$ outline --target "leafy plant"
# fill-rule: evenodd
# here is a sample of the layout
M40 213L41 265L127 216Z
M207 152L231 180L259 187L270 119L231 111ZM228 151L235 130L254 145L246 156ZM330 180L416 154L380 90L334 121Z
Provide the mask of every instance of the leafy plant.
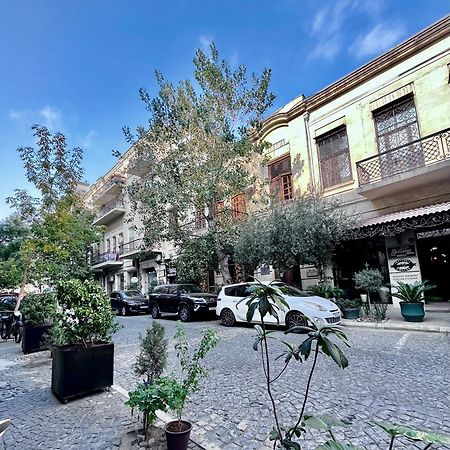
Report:
M168 383L167 398L167 404L170 410L176 413L178 422L178 427L181 432L182 426L181 421L182 415L187 398L198 390L201 379L209 376L208 370L201 362L206 356L218 343L220 339L218 335L213 329L209 327L203 330L201 339L198 347L190 355L188 342L182 324L178 322L175 337L175 348L177 356L181 369L181 379L171 378L171 383Z
M165 330L163 326L154 320L152 323L152 327L148 329L145 337L140 336L140 352L133 366L135 374L139 376L145 376L147 383L162 375L167 363L167 339L165 339Z
M417 303L421 302L424 298L424 293L428 291L436 288L436 286L428 284L428 281L425 280L421 282L416 282L412 284L403 283L398 281L397 292L392 294L392 296L400 299L401 301L409 303Z
M99 342L110 342L113 333L120 327L114 320L109 297L104 291L102 286L96 281L90 280L81 281L77 279L59 281L56 291L57 305L53 323L53 345L81 345L87 347Z
M326 285L322 283L320 284L308 287L307 290L309 293L328 299L333 299L338 300L342 299L345 294L343 290L339 288Z
M386 317L387 309L387 305L385 304L380 304L376 303L375 305L374 303L372 310L372 314L375 319L375 320L380 321L384 320Z
M378 291L381 287L384 281L383 276L378 269L370 269L366 263L366 268L354 274L354 278L355 284L356 289L360 289L367 292L368 306L368 312L371 308L370 293L374 293Z
M34 326L46 325L50 324L55 313L56 309L56 295L52 292L48 291L43 293L29 294L24 299L21 304L21 312L23 315L25 325Z
M257 335L253 345L253 349L260 352L266 388L271 402L275 426L269 437L274 443L274 447L286 450L300 450L301 446L297 441L305 430L305 421L308 417L311 422L310 416L304 416L312 380L320 352L329 357L341 368L345 369L348 365L347 359L341 350L330 337L335 337L346 345L350 345L343 331L335 327L314 324L309 327L298 326L287 330L285 334L307 332L307 336L298 346L284 340L285 351L275 359L283 358L284 363L281 369L275 375L273 372L269 347L269 339L274 339L271 335L275 331L266 329L265 318L268 314L279 320L279 313L288 309L288 305L280 293L270 285L260 283L251 286L248 290L249 296L241 301L245 301L248 308L246 320L251 322L257 309L261 318L261 325L255 325ZM292 425L287 426L282 423L279 411L281 407L280 399L276 400L273 385L283 374L291 362L303 363L311 356L312 362L305 390L304 400L296 422Z
M165 377L159 377L152 381L139 384L134 391L129 392L129 398L125 403L132 408L133 415L135 407L142 413L143 430L146 439L147 437L149 428L155 421L157 417L157 411L166 411L168 404L173 402L174 395L179 394L180 387L174 379Z
M335 302L339 307L341 309L359 309L362 305L362 300L360 299L336 299Z

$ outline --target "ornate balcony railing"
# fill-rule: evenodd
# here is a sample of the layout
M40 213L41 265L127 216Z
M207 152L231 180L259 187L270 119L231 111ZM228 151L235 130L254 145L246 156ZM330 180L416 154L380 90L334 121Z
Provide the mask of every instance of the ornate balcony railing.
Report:
M450 159L450 128L441 131L419 139L410 142L393 149L375 155L357 162L356 165L359 184L362 187L411 170L435 164Z

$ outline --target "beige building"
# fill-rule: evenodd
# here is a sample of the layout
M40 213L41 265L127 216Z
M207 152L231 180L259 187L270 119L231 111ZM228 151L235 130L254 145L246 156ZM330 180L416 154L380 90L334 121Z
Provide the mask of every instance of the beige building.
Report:
M87 190L84 195L85 205L96 212L95 225L103 226L104 231L102 240L91 248L91 265L107 292L135 287L146 293L152 284L171 282L175 279L175 273L171 265L174 253L173 247L168 243L164 243L149 249L145 244L142 233L142 226L138 216L132 213L131 204L125 187L142 174L139 169L130 164L133 157L133 147L127 151L109 171Z
M450 270L450 17L449 15L384 54L308 98L301 95L265 120L261 138L272 144L267 174L274 190L282 201L313 186L325 196L338 198L349 214L357 216L361 223L358 239L346 243L338 248L329 274L336 285L351 290L353 273L363 268L366 262L384 273L386 282L394 286L398 280L410 282L426 279L439 286L437 294L450 299L450 286L446 280ZM310 266L290 275L291 279L304 287L317 282L317 272Z

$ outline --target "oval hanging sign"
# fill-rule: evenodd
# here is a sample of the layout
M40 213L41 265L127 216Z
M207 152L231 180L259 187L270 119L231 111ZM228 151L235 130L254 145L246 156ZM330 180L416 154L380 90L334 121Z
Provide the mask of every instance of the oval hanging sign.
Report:
M400 272L406 272L411 270L411 269L417 264L412 261L408 259L399 259L393 263L391 267Z

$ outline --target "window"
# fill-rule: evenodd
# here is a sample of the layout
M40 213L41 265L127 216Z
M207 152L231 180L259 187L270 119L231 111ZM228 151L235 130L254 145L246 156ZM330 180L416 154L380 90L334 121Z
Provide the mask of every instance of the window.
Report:
M223 215L225 207L224 201L217 201L214 205L214 217L217 218L218 218Z
M316 139L319 155L319 162L322 185L324 189L337 185L352 178L350 156L346 127L344 126L336 129Z
M378 148L379 152L383 154L380 158L380 170L383 177L402 171L413 169L424 165L424 159L422 149L420 143L416 143L411 145L407 144L420 138L417 116L413 97L409 96L382 108L374 113L374 118L376 130Z
M195 228L197 229L201 229L206 227L206 220L203 209L198 209L195 214Z
M292 178L291 159L289 155L273 163L268 166L269 171L270 185L270 190L272 195L273 195L281 201L288 200L292 198Z
M246 214L246 202L245 195L246 194L242 193L231 198L231 205L232 215L233 219L239 220L245 218Z
M178 287L176 286L169 286L168 289L168 294L173 295L179 294L178 293Z

